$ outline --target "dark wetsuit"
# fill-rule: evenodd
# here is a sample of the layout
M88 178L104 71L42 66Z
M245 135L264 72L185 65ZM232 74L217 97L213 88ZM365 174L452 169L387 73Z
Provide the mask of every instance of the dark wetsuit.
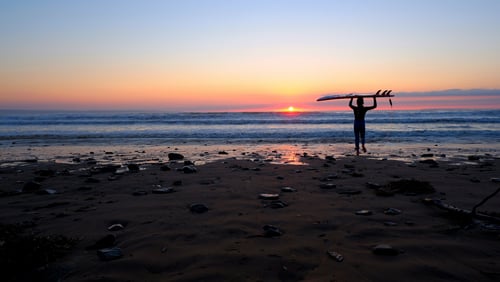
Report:
M353 99L351 99L349 105L352 110L353 110L355 118L354 121L355 146L355 147L358 152L359 150L359 143L361 138L361 143L364 147L365 141L365 116L367 111L370 110L375 109L377 106L376 99L374 99L374 103L373 106L369 107L359 106L353 106L352 103Z

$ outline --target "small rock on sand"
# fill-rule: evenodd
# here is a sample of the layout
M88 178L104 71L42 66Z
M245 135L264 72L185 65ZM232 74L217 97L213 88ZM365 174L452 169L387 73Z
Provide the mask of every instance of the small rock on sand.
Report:
M199 213L204 213L208 211L209 210L207 206L205 204L197 203L193 203L195 204L191 204L189 208L191 212L201 214Z
M372 252L377 255L392 256L394 256L399 255L400 251L397 249L396 249L389 245L385 244L379 244L372 249Z
M261 193L263 194L259 194L259 199L268 200L278 200L280 195L279 194L265 193Z
M266 237L275 237L283 235L283 231L278 228L278 227L271 225L265 225L264 227L263 225L264 235Z
M97 254L100 259L104 261L108 261L118 259L122 257L123 257L123 253L121 249L117 247L112 247L114 248L109 248L101 249L97 251Z
M361 215L365 216L372 215L373 213L372 211L368 210L359 210L354 213L357 215Z

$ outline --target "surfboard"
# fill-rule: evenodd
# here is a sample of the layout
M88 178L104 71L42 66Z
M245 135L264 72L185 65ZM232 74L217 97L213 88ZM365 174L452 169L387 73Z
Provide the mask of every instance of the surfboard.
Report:
M316 101L321 101L332 100L343 99L360 98L358 97L367 98L375 97L378 98L385 98L394 97L394 95L389 93L393 92L391 91L393 90L384 90L381 94L380 91L382 90L378 90L375 94L353 94L333 95L329 95L323 96L317 99Z

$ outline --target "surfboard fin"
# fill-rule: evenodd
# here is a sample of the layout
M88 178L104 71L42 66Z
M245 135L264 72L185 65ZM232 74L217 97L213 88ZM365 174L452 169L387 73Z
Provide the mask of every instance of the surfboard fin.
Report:
M391 99L389 97L389 102L392 109L393 104Z
M375 94L375 95L379 95L381 91L381 89L379 89Z

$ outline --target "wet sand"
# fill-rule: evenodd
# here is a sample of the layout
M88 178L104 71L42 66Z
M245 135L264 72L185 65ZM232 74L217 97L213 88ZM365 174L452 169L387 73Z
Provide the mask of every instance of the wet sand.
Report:
M60 235L77 240L62 256L37 270L37 277L55 277L67 281L476 281L498 281L500 277L500 232L486 221L466 222L422 200L438 199L461 208L469 210L500 186L493 178L500 178L500 159L490 156L471 156L467 161L459 163L432 155L416 157L411 163L370 156L331 158L297 154L293 165L275 163L267 156L247 155L239 160L221 152L219 160L207 163L194 161L195 173L184 173L184 161L155 160L146 162L130 159L127 164L139 164L127 170L122 167L116 173L111 164L82 157L76 163L36 162L22 162L0 168L1 189L0 206L0 223L23 225L24 234L34 232L37 236ZM378 194L378 184L382 188L405 179L427 182L435 188L435 192L401 191L390 196ZM88 248L110 233L117 239L109 247L119 247L123 255L119 258L106 261L97 256L98 248ZM500 194L477 209L496 217L500 216ZM261 193L278 194L281 204L258 198ZM193 203L202 203L209 211L198 213L189 210ZM152 189L172 187L173 193L155 194ZM373 248L380 244L390 245L391 249L376 253ZM277 233L267 233L263 228L266 224L278 228ZM107 229L114 224L121 224L124 228L113 232ZM328 251L342 255L342 261L333 258ZM19 279L29 276L27 272L14 274ZM292 187L295 192L282 192L282 187ZM372 214L360 215L355 213L366 209ZM42 194L44 189L51 189L56 194ZM39 183L39 187L26 185L31 181ZM388 208L395 212L400 214L386 214Z

